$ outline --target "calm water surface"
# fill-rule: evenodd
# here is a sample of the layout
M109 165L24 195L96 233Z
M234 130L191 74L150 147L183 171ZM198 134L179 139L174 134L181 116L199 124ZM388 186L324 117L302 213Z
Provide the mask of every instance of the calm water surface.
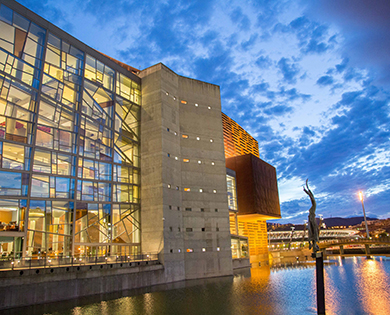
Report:
M233 277L228 277L205 280L188 281L141 290L131 291L70 301L10 311L6 314L51 314L55 315L136 314L144 315L151 314L246 314L271 314L290 315L316 314L315 283L315 267L309 265L297 268L277 269L264 268L251 270L251 276L243 274L238 274ZM360 257L337 259L331 264L325 266L326 313L331 314L345 315L354 314L374 314L381 315L390 314L390 258L377 258L370 260Z

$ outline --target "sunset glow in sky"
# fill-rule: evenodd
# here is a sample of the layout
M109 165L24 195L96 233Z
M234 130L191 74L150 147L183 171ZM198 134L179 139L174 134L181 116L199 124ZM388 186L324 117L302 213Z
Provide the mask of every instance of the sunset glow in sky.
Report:
M20 3L95 49L141 70L160 62L179 74L221 86L222 110L258 140L261 158L276 167L278 175L279 194L283 219L278 221L301 223L307 218L310 201L301 188L307 178L318 203L316 212L326 217L363 215L357 191L363 190L367 216L390 217L390 124L389 107L390 83L390 1L386 0L250 1L224 0L180 1L138 1L116 0L107 1L45 0L21 0Z

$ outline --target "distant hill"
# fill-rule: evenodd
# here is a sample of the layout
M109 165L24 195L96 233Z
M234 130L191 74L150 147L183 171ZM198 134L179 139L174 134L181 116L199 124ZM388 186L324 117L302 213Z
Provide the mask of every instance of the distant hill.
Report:
M340 217L324 218L323 221L326 225L327 227L340 226L345 226L347 227L351 225L356 225L360 224L364 221L364 217L362 215L361 217L357 217L345 218ZM377 220L377 218L371 218L367 217L367 220Z

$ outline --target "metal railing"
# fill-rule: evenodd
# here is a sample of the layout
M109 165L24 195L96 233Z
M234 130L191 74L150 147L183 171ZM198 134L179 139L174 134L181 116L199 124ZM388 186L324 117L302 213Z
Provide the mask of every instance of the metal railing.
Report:
M51 268L68 267L90 265L115 264L149 261L154 261L158 260L158 254L143 254L141 255L115 256L99 256L89 257L91 256L83 257L79 256L75 257L38 257L16 258L9 258L0 260L0 271L33 269L42 268Z

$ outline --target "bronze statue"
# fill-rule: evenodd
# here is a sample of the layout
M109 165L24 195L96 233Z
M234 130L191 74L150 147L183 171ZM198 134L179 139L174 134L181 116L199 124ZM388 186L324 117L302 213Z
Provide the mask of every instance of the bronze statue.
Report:
M313 194L308 185L308 178L306 181L306 189L305 186L303 188L304 192L309 196L312 204L312 206L309 210L308 223L308 231L309 249L313 248L313 252L317 252L319 249L318 243L319 239L318 227L316 221L315 213L316 207L316 202Z

